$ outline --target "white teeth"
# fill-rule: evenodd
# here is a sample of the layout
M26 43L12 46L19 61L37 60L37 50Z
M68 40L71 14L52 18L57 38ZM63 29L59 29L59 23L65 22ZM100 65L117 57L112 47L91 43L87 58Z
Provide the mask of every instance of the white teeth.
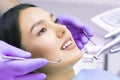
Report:
M72 41L71 40L67 42L63 47L64 50L67 46L68 46L72 44Z

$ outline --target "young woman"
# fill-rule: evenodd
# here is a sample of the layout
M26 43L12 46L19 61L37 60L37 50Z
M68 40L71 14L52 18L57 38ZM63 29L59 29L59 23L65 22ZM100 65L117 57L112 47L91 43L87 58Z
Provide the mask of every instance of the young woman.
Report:
M47 65L42 68L36 70L35 72L42 72L46 74L47 76L46 80L120 80L120 79L104 71L98 70L84 70L80 71L76 77L73 76L75 76L74 73L73 66L77 61L81 59L82 55L81 51L78 48L75 43L69 30L63 25L59 24L59 20L55 18L55 17L53 14L49 13L48 12L33 5L29 4L20 4L7 11L1 18L0 21L0 40L6 41L8 43L24 50L32 53L32 57L35 58L46 58L47 60L56 61L61 58L64 57L63 60L59 63L58 64L54 63L48 63Z
M64 57L64 58L59 64L51 63L50 63L41 69L36 70L38 73L39 71L45 73L47 76L47 80L71 80L74 76L73 66L77 61L81 59L82 55L81 51L79 49L76 45L69 30L63 25L59 24L59 20L55 18L55 17L53 14L49 13L48 12L33 5L29 4L20 4L9 10L1 17L0 22L0 39L3 40L12 45L27 51L31 52L33 58L39 58L37 57L44 58L45 58L49 60L56 61L62 57Z

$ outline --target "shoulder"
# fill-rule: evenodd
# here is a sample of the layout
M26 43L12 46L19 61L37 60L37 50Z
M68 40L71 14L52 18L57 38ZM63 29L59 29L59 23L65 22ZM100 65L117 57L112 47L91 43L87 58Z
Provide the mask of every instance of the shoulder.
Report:
M84 69L82 70L77 74L73 80L120 80L120 78L119 78L112 74L106 71L95 69Z

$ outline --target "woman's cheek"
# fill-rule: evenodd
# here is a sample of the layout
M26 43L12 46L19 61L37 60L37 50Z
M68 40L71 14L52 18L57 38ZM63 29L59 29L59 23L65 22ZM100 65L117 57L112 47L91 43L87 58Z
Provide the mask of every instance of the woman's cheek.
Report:
M54 56L54 53L58 52L56 50L56 46L54 42L52 41L53 42L47 41L44 42L41 42L35 43L33 47L32 48L33 57L41 57L49 59L50 58Z
M44 42L41 46L41 49L43 53L44 55L44 53L48 55L54 55L55 52L56 54L57 46L55 43L56 42L46 42L45 44L47 45L44 45Z

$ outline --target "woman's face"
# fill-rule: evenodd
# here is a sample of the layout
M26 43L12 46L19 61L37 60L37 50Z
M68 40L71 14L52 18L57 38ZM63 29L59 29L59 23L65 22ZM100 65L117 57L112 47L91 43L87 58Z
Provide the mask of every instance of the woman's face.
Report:
M32 7L25 9L20 12L19 21L21 33L21 44L23 48L24 49L32 53L32 57L35 58L45 58L49 60L56 61L62 57L65 56L64 60L59 64L53 64L51 63L46 66L48 69L48 67L52 69L53 67L57 67L57 69L62 68L62 69L66 67L72 66L82 57L82 53L81 52L77 47L74 41L70 32L65 26L58 23L57 22L55 17L51 14L39 8L35 7Z

